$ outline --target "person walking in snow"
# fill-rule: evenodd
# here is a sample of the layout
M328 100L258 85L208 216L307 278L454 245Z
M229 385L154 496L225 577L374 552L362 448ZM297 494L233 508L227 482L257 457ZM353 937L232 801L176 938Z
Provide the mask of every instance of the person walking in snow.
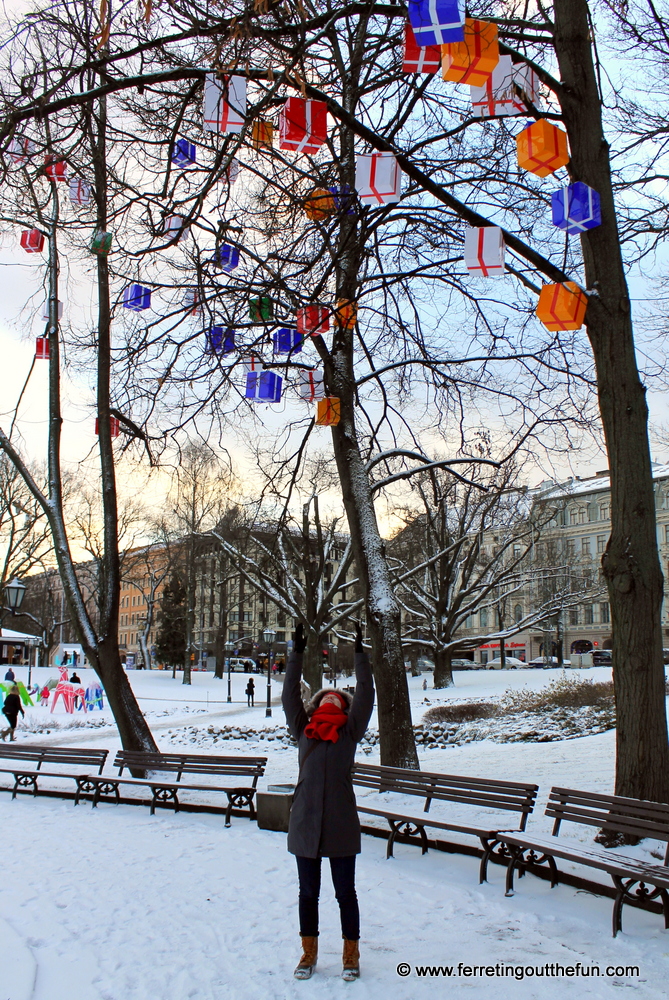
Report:
M254 681L252 677L250 677L247 684L245 691L247 698L247 707L254 707L254 698L255 686Z
M309 979L317 965L318 915L322 858L328 858L336 897L339 905L343 940L343 980L355 980L359 975L359 949L360 927L359 909L355 886L355 860L361 849L361 835L351 774L356 746L366 730L374 704L374 686L369 659L363 648L361 626L356 625L355 663L356 679L355 695L329 688L316 693L305 708L300 693L303 654L306 644L301 623L296 630L293 651L287 666L282 695L282 702L289 730L297 740L300 769L289 820L288 851L296 856L299 884L299 919L303 953L293 975L298 979Z
M15 675L11 666L10 665L5 675L4 680L11 682L15 681Z
M10 726L0 732L0 737L4 741L8 734L11 742L15 740L14 734L17 724L19 711L23 717L25 714L21 702L18 686L14 684L10 689L10 691L5 700L4 705L2 710Z

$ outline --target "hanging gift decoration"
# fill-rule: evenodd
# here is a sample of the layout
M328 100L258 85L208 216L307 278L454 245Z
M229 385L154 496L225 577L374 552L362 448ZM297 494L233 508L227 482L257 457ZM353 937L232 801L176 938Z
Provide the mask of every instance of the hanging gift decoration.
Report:
M252 145L256 150L260 150L264 148L272 148L274 136L274 127L271 122L263 120L257 120L253 122L252 133Z
M151 307L151 289L134 282L125 288L123 294L123 306L128 309L139 312Z
M439 45L419 45L414 32L408 20L405 25L405 29L402 72L407 74L426 73L434 73L438 71L441 65L441 51Z
M548 176L569 162L566 133L544 118L534 122L521 131L516 137L518 164L521 169L527 170L541 177Z
M205 79L203 125L205 131L217 133L241 133L245 123L247 99L247 82L245 77L232 75L218 79L214 73L207 73Z
M340 421L340 398L336 397L326 397L317 401L315 424L329 426L338 424Z
M245 375L252 373L263 371L262 360L255 355L248 355L242 359L242 364Z
M341 328L350 329L354 329L357 319L357 304L352 301L344 299L338 299L334 315L336 324Z
M298 389L300 397L305 401L312 402L325 398L324 377L322 373L314 370L300 370Z
M554 225L570 234L577 234L601 225L601 214L600 197L598 192L582 182L575 182L552 192L552 220Z
M111 415L109 419L110 429L110 436L114 438L118 437L120 432L120 422L118 418ZM99 418L96 418L95 423L95 434L99 436Z
M35 359L40 360L49 360L49 338L45 336L36 337Z
M43 304L42 308L41 317L42 320L47 321L50 319L49 306L49 300L46 300ZM63 303L58 299L57 306L57 319L60 320L63 315Z
M240 254L239 248L233 246L229 244L223 244L215 250L211 262L221 269L229 273L236 269L239 264Z
M234 328L224 328L221 326L213 326L206 332L205 343L205 352L209 354L220 355L226 355L234 351L235 347L235 338L236 332Z
M247 373L245 395L247 399L269 402L278 402L281 400L282 388L282 377L274 372L262 370Z
M35 151L35 143L31 140L22 136L15 136L11 141L8 147L8 154L13 163L20 165L26 163Z
M232 158L225 169L225 174L230 185L235 184L239 176L240 170L240 163L236 158Z
M475 19L467 18L465 22L463 40L443 45L441 50L442 54L442 79L453 82L481 86L485 84L499 61L498 33L496 24Z
M171 162L180 169L186 169L196 163L196 145L184 138L180 138L175 143L171 153Z
M52 154L46 156L45 161L45 172L47 177L53 182L66 182L68 179L68 165L66 161Z
M587 298L576 283L572 282L555 284L546 284L542 288L536 310L536 314L549 331L571 331L580 329L583 325L587 304Z
M45 239L44 235L37 229L28 230L22 231L20 239L20 244L27 253L41 253L44 247Z
M163 234L172 239L176 238L177 243L188 237L190 231L190 227L184 218L178 215L170 215L165 217L162 228Z
M465 228L464 257L466 266L470 274L484 277L501 275L505 273L504 260L504 244L502 231L500 227Z
M295 328L280 328L273 336L273 350L274 354L287 354L292 355L301 352L303 347L303 335Z
M409 19L413 28L417 44L421 46L431 46L460 41L464 38L464 2L460 0L409 0L408 7Z
M325 306L317 305L311 305L297 309L297 330L303 336L321 336L329 331L329 311Z
M497 64L483 86L474 86L470 88L473 116L485 118L496 116L505 116L529 114L524 97L535 107L539 108L539 82L535 72L524 64L514 64L510 56L501 55Z
M279 145L281 149L292 150L305 153L315 153L327 139L327 104L323 102L304 99L300 97L289 97L280 112L279 119L280 141Z
M321 221L336 213L337 209L334 196L329 189L319 188L315 188L306 197L304 203L304 212L311 221Z
M195 315L199 310L201 305L199 291L196 287L185 291L183 296L182 303L189 315Z
M108 255L111 249L113 236L113 232L104 232L100 230L96 230L93 235L90 247L90 251L95 254L104 256Z
M71 203L76 206L85 205L89 204L91 200L91 184L85 179L77 177L72 177L69 181L69 195Z
M397 203L401 196L401 184L402 172L394 154L385 152L375 152L368 154L357 154L356 163L355 188L362 203L376 206Z
M261 323L271 321L273 317L273 300L268 296L263 296L256 298L249 299L249 315L251 323Z
M355 196L347 184L340 187L332 187L328 189L332 195L334 199L336 210L344 213L348 215L355 215Z

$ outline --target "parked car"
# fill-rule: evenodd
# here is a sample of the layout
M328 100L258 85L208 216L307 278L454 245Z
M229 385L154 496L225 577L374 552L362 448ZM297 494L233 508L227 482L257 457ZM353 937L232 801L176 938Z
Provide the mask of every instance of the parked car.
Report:
M453 669L462 670L477 669L483 665L479 664L472 660L458 658L451 661L451 665Z
M234 657L230 659L230 670L233 672L237 671L248 672L253 672L255 665L254 661L248 658L242 658Z
M534 668L546 668L544 667L554 668L559 666L560 664L557 657L552 656L548 658L549 661L547 665L543 656L539 656L528 662L526 666ZM571 660L562 660L562 668L571 668Z
M512 656L506 656L504 665L506 669L512 669L523 668L528 665L526 663ZM502 669L502 662L500 658L495 658L488 661L485 665L487 669Z
M592 656L593 666L612 666L612 654L610 650L592 650Z

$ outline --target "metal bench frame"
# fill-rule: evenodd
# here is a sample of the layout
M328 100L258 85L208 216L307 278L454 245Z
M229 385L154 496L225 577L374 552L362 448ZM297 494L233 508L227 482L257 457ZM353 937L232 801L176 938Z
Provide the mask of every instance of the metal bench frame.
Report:
M86 749L55 747L39 745L26 745L19 747L0 747L0 762L13 760L31 762L35 762L34 770L28 770L18 766L0 767L0 773L10 773L14 775L14 785L12 791L13 800L19 791L31 791L34 796L39 792L38 779L41 777L73 779L78 785L83 776L79 773L71 773L64 771L47 771L42 768L43 764L53 764L76 765L87 768L96 767L99 775L102 773L109 751L104 749Z

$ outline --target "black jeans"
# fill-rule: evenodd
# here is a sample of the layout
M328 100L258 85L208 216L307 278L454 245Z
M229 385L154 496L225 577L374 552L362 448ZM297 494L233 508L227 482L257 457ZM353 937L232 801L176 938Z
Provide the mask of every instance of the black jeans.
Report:
M340 910L342 936L350 940L360 940L360 923L358 902L355 887L355 868L356 856L329 858L332 880ZM318 911L321 877L321 858L307 858L296 856L299 880L299 916L301 936L318 936L318 928L319 918Z

